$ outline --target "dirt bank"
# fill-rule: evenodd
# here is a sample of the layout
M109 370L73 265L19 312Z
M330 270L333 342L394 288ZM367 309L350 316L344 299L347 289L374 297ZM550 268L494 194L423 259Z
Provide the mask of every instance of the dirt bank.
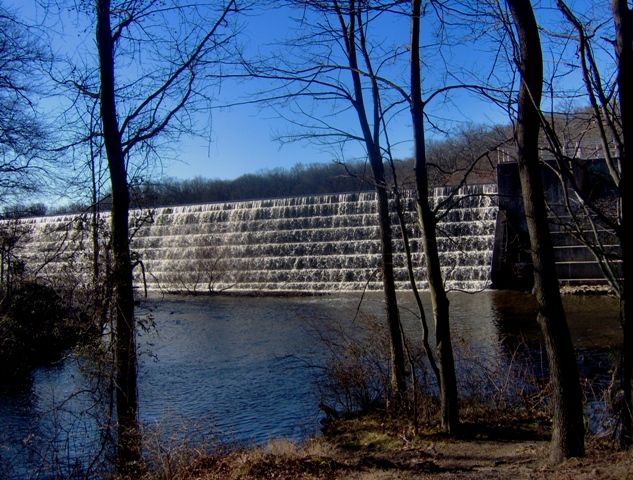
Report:
M220 455L199 457L175 478L194 478L203 480L272 479L340 479L363 480L408 479L571 479L633 479L633 452L617 452L606 440L588 439L588 457L569 460L560 465L553 467L547 464L548 442L541 432L518 429L465 435L457 439L450 439L431 432L414 436L410 432L398 431L378 417L365 417L360 419L338 421L330 427L324 436L299 446L284 440L271 441L264 447L234 450Z

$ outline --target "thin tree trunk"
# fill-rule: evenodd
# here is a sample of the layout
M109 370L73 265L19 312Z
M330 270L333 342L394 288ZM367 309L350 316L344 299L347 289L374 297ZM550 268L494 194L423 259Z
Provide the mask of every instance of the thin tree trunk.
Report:
M92 140L90 146L91 191L92 199L91 213L92 255L93 286L97 295L99 294L100 264L99 262L100 248L99 215L98 194L98 186L94 150Z
M621 210L620 227L618 233L622 256L622 271L624 279L621 296L621 318L623 330L623 341L620 362L620 380L623 393L623 404L620 417L621 423L620 439L621 446L630 446L633 441L633 301L630 297L633 291L628 280L633 278L633 245L627 230L627 219L633 210L633 193L628 185L628 162L632 160L633 148L633 70L633 12L628 6L627 0L613 0L612 4L616 31L616 53L618 65L617 78L620 111L622 126L622 141L620 155L621 171L619 189L621 197Z
M422 300L417 285L411 251L409 236L407 230L407 224L404 213L397 178L396 170L393 161L391 161L391 169L394 180L395 202L395 207L401 230L401 236L405 252L405 256L410 286L418 309L420 322L422 330L422 343L430 365L439 387L441 381L440 372L435 359L435 355L429 343L429 330Z
M396 407L400 407L405 399L407 389L404 338L400 320L396 294L393 261L392 230L384 170L382 158L372 160L370 155L370 161L376 185L376 190L380 228L381 253L383 280L383 289L385 300L387 316L387 321L390 333L391 367L391 387Z
M114 67L114 47L110 22L110 0L96 0L97 23L96 28L96 37L99 59L101 89L100 90L100 107L105 145L110 173L112 193L112 208L111 219L113 264L112 271L114 290L114 303L116 319L115 328L115 362L116 404L118 424L117 454L119 470L130 471L140 459L140 436L137 415L137 375L132 267L129 248L128 218L129 214L129 193L126 169L116 111Z
M381 255L381 262L383 277L383 286L388 326L390 334L391 376L391 397L398 409L406 395L407 387L406 360L405 356L404 339L400 320L395 287L391 222L388 201L388 193L382 156L380 151L377 120L374 115L375 129L373 133L369 123L363 95L363 91L357 58L356 31L356 0L349 0L348 12L349 24L345 20L345 15L336 1L334 5L340 23L342 35L345 41L346 50L353 86L353 96L352 103L357 115L363 134L374 179L380 227ZM374 97L374 103L379 100ZM372 89L374 95L378 94Z
M538 154L539 130L539 111L542 92L543 73L541 48L536 20L529 0L507 0L513 17L520 45L520 58L521 84L518 100L518 115L515 132L518 151L518 165L534 270L534 291L539 306L538 321L544 338L553 392L552 404L553 408L552 433L550 459L554 464L566 458L584 455L584 430L582 400L582 391L580 386L575 355L562 303L556 271L553 247L549 230Z
M424 106L421 89L421 70L419 53L420 47L420 28L421 0L412 0L411 29L411 114L413 126L416 192L416 207L422 238L428 282L432 305L435 327L436 347L439 361L440 383L441 421L443 430L448 433L455 433L459 427L459 418L458 395L449 319L449 303L443 280L436 235L436 222L434 214L430 208L424 130Z

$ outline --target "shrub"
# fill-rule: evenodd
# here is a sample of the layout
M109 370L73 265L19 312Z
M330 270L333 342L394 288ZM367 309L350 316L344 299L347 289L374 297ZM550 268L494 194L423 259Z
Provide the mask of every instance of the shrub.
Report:
M64 351L75 345L82 332L80 316L69 307L54 289L48 286L33 282L26 282L14 290L11 295L4 298L0 303L0 360L4 366L1 375L4 380L27 374L33 366L60 359Z

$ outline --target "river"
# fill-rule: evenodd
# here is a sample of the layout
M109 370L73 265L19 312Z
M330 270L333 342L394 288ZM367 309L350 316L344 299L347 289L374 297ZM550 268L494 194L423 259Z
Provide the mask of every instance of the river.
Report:
M317 406L321 398L317 385L328 354L326 346L318 338L317 331L331 331L334 324L348 330L363 329L357 317L360 294L307 297L285 297L175 296L153 297L143 302L137 310L144 326L139 332L139 416L148 438L172 445L187 443L265 442L268 438L283 437L299 440L318 433L321 414ZM96 365L80 355L72 355L59 364L35 369L29 379L16 384L0 385L0 478L57 478L84 471L100 446L108 409L107 381L99 387L85 372ZM475 294L451 293L452 325L461 377L472 380L461 384L467 391L477 371L504 371L513 361L517 345L528 344L536 363L541 350L532 296L513 292L487 291ZM603 384L608 378L614 351L620 342L616 300L597 296L567 296L565 302L575 344L579 350L581 373L595 384ZM410 296L401 294L403 320L413 344L419 336ZM380 319L381 298L373 293L363 299L360 313ZM588 409L600 408L588 401Z

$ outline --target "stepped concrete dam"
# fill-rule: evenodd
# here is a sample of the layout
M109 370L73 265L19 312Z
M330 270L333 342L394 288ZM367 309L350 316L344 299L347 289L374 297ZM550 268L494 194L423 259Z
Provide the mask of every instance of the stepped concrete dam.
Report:
M381 289L379 225L374 192L351 193L170 207L131 211L130 227L133 233L131 247L136 262L135 283L137 287L170 292L302 292L309 293ZM447 188L435 189L432 198L435 205L448 200L438 225L439 243L446 282L449 288L472 291L489 288L497 212L496 185L472 185L454 192ZM64 215L20 220L20 227L31 230L24 234L17 256L23 261L28 274L70 282L91 276L92 256L91 220L88 216ZM420 287L426 288L413 195L405 193L403 201L413 260ZM409 288L405 256L398 219L393 212L394 262L398 289ZM107 226L109 216L103 215L100 221Z
M381 290L379 226L374 192L350 193L166 207L131 211L132 253L135 264L135 287L152 291L188 293L222 292L280 294ZM447 288L452 290L475 291L491 288L529 289L531 280L529 253L516 181L510 165L509 175L500 170L499 183L435 188L430 198L438 219L437 228L442 268ZM5 221L2 228L15 228L18 237L12 250L14 264L19 261L19 273L29 278L42 277L69 287L90 280L95 259L93 253L92 221L89 215L63 215L23 219L13 223ZM571 234L552 227L560 282L569 285L606 285L598 261ZM427 289L423 255L412 192L404 192L402 201L418 288ZM395 278L398 290L410 289L398 215L392 213ZM100 262L107 268L108 215L100 215Z

